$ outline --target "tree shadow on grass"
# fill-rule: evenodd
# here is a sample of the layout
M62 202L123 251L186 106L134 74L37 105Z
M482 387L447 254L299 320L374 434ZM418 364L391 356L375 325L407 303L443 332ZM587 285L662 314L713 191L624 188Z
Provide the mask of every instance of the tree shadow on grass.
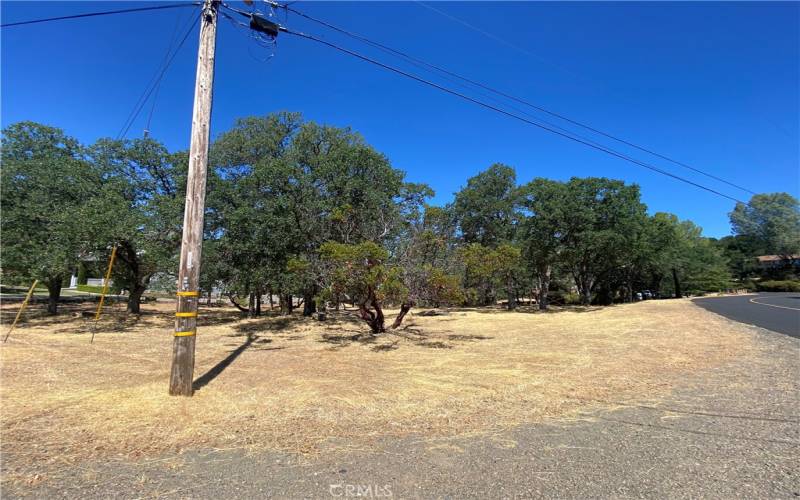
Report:
M244 314L237 311L225 310L204 307L200 309L198 317L198 327L219 326L240 321L245 318Z
M349 330L345 330L345 333L339 334L323 333L318 342L332 344L331 350L337 350L348 346L353 343L368 344L373 344L377 342L378 338L377 336L368 332L364 332Z
M276 332L285 330L302 321L302 317L296 316L280 316L276 317L257 318L251 321L234 326L235 330L242 333L249 334L265 331Z
M283 315L276 311L274 312L268 312L261 316L235 326L234 329L241 333L272 332L279 332L284 331L301 324L309 324L313 323L330 328L335 328L343 326L365 325L363 321L350 311L345 312L329 311L327 320L321 321L311 317L305 317L296 312L288 315Z
M521 305L513 310L509 310L505 307L497 306L473 307L460 307L448 308L452 312L474 312L482 314L512 314L516 313L531 314L555 314L563 312L572 312L585 313L598 311L610 306L598 306L594 305L590 306L574 305L559 305L551 304L547 311L540 310L537 305Z
M490 337L481 335L466 335L452 334L447 336L449 340L458 341L466 341L487 340L494 338Z
M465 336L451 335L444 339L438 340L434 337L431 337L413 324L406 324L397 329L378 334L361 331L346 330L342 333L326 333L322 335L318 342L333 344L330 350L338 350L349 346L355 343L364 345L369 344L372 352L387 352L397 350L401 345L401 340L405 340L417 346L435 349L450 349L456 346L444 340L482 340L492 338L481 336Z

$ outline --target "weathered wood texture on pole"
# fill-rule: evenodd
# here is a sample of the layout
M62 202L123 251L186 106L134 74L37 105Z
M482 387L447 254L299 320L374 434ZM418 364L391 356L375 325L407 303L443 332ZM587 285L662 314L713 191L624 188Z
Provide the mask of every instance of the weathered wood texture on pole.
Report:
M204 203L206 186L214 66L218 0L205 0L202 14L191 134L189 166L179 270L178 274L175 331L169 393L173 395L191 396L193 392L193 376L195 356L196 325L199 294L199 280L203 234Z

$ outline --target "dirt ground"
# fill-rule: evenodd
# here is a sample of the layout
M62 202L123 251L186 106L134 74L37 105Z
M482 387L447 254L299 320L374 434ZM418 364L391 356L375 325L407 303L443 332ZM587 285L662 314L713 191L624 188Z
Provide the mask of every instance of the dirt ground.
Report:
M428 317L414 310L400 330L373 338L351 310L323 322L297 316L244 319L234 309L202 308L198 335L195 396L191 398L168 397L167 389L172 340L172 303L147 304L141 317L126 316L121 307L112 308L99 325L94 343L90 344L91 322L69 312L50 319L34 309L0 349L2 384L0 388L3 484L19 486L53 481L76 472L81 461L145 458L197 449L258 451L269 450L305 454L364 449L375 439L416 435L422 439L487 434L542 420L563 421L589 409L609 409L623 403L652 403L667 395L683 377L746 356L754 348L747 327L727 321L682 299L602 308L571 309L547 313L459 308ZM1 310L6 326L17 307L12 303Z

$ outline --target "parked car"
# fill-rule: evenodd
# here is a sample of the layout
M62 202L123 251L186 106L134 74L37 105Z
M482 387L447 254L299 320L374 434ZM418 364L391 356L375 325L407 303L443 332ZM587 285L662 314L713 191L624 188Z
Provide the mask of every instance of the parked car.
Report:
M643 296L641 292L636 292L634 295L634 299L635 301L639 301L643 300Z
M653 297L653 296L652 292L648 290L643 290L645 291L641 292L644 300L652 299Z

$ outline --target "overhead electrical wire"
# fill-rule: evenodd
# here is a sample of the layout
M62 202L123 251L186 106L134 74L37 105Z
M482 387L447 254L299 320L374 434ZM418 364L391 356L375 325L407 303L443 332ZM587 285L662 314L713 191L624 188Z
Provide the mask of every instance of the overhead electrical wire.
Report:
M478 105L614 156L706 191L739 203L745 203L740 200L617 151L539 118L529 119L484 102L413 74L386 64L346 48L308 34L280 27L281 31L322 44L365 61ZM750 193L755 192L646 148L640 146L536 105L522 99L498 90L407 54L303 13L289 6L267 1L270 5L280 7L313 21L415 63L437 71L488 91L532 108L616 141ZM158 88L163 77L177 54L194 28L196 21L185 34L170 57L168 51L161 69L156 73L135 105L117 137L119 139L125 136L136 119L152 93ZM2 28L55 21L107 15L167 9L203 5L199 2L184 2L175 4L89 13L0 24ZM231 7L223 2L222 7L247 17L255 15ZM532 116L516 108L512 108L525 115ZM424 6L430 8L422 2L417 2Z
M0 25L0 29L9 27L56 21L99 16L119 14L158 10L194 6L203 5L199 2L183 2L179 3L155 6L97 12L87 13L65 16L31 20L8 23Z
M545 120L526 111L520 108L509 104L488 93L478 91L478 94L496 103L507 107L533 120L537 120L565 133L574 134L574 132L564 128L552 122ZM236 27L249 30L252 30L248 25L237 20L225 12L225 10L221 10L220 15L230 20ZM253 13L248 12L233 8L223 2L223 7L244 17L250 17ZM445 75L445 79L456 84L463 88L473 90L473 89L453 78L449 78ZM584 136L577 136L582 139L593 144L602 146L603 145ZM422 69L426 69L426 65L411 61L412 64ZM284 4L279 7L285 8L288 4ZM373 42L380 48L381 46L377 42ZM257 36L253 38L259 40ZM334 29L338 29L337 28L330 26ZM369 43L373 43L368 41L365 39Z
M716 190L664 170L660 168L619 152L580 135L539 118L528 119L443 86L397 68L390 66L346 48L302 32L297 32L281 26L280 31L320 43L391 71L397 73L484 107L499 112L508 116L585 145L659 173L736 202L743 202L737 198L727 195ZM245 17L252 17L251 13L232 8L223 3L222 6ZM383 47L388 51L400 52L369 40L367 43ZM344 31L322 21L318 21L326 24L334 29ZM295 9L282 6L293 12L298 13ZM453 72L453 76L463 79ZM531 116L523 111L517 110L526 115ZM428 65L423 61L419 61L423 64Z
M717 181L751 194L757 193L747 188L652 150L608 133L591 126L545 108L477 81L462 76L445 68L430 63L404 52L374 41L364 36L331 24L327 22L304 13L286 5L281 5L284 9L333 30L363 42L411 62L437 71L521 104L592 132L672 163ZM417 2L426 7L431 8L422 2Z
M189 28L181 39L177 46L169 57L165 59L161 66L156 72L137 101L116 137L117 140L124 138L128 132L146 103L150 96L159 85L175 57L182 47L190 34L193 32L199 21L201 16L199 14L189 19Z
M175 17L175 22L162 63L165 64L179 35L178 34L181 23L181 16L179 15ZM146 138L149 134L153 116L154 114L161 86L161 80L158 81L154 95L153 95L151 107L148 115L146 124L143 133Z
M427 4L419 0L413 0L419 5L466 27L517 51L539 60L551 66L560 70L571 74L571 72L548 60L526 49L498 36L471 24L466 21L441 10Z
M478 105L563 137L606 153L610 155L630 162L661 174L738 203L744 203L743 201L721 192L680 176L664 170L660 168L580 137L572 133L560 131L553 127L526 118L479 100L413 74L381 62L341 46L302 32L294 31L284 27L280 27L282 32L319 43L390 71L401 75Z

